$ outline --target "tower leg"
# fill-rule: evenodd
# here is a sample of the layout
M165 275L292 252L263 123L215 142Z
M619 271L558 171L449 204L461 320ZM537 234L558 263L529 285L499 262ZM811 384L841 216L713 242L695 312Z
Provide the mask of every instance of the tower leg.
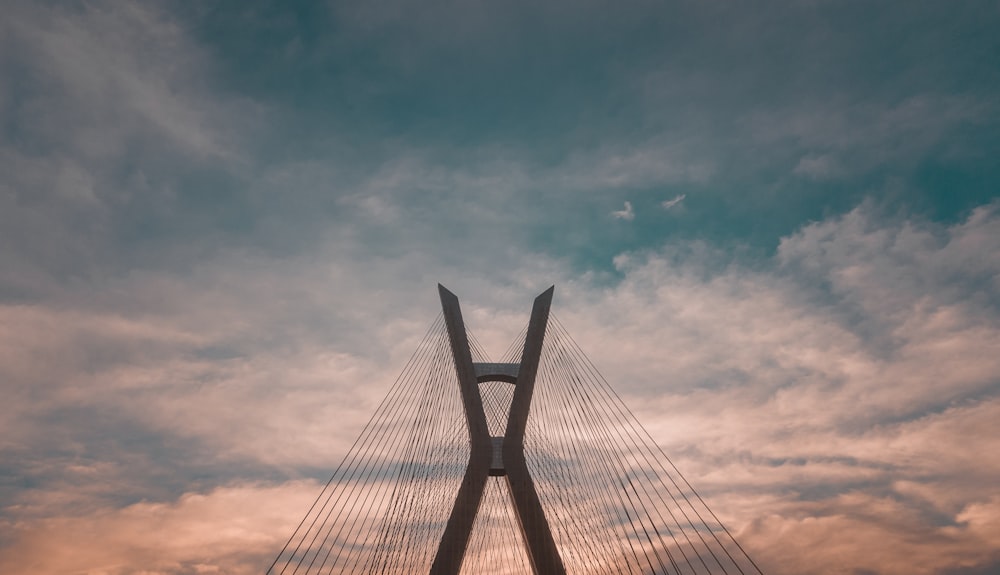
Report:
M560 557L525 461L523 443L525 431L554 289L552 286L535 299L526 336L520 366L504 439L503 456L511 498L514 504L524 540L535 575L565 575L565 568Z
M475 519L489 475L492 452L492 446L489 433L458 298L439 283L439 293L456 369L470 438L470 460L430 571L431 575L459 575Z

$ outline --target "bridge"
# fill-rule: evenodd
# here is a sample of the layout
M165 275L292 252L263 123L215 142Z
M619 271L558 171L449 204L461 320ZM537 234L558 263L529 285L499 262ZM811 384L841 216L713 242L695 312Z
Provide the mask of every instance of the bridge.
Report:
M692 575L724 573L761 574L759 568L655 442L550 311L554 286L535 298L528 324L503 355L492 361L465 326L458 298L440 284L441 313L343 460L267 571L268 575L306 575L336 573L457 575L462 574L667 574Z

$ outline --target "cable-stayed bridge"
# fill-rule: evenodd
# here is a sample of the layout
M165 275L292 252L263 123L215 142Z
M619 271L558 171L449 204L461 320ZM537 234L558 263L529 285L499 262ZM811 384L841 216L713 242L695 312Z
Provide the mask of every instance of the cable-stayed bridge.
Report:
M554 287L537 297L527 326L501 357L492 361L465 327L457 297L439 284L442 312L344 459L268 570L268 575L361 574L639 574L761 574L760 570L664 453L660 449L550 311Z

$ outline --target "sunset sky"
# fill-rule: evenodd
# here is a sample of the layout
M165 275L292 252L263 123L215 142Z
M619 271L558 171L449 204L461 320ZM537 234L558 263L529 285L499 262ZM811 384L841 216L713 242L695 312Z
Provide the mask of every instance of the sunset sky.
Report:
M6 0L0 19L0 574L260 574L268 567L438 314L438 281L460 296L467 324L490 353L500 356L525 324L533 297L555 283L554 314L767 575L979 575L1000 573L1000 33L1000 4L994 1L451 0L46 2Z

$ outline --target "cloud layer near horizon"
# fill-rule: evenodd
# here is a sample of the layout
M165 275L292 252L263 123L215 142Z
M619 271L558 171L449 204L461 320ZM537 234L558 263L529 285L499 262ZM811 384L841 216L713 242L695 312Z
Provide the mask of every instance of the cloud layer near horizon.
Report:
M624 255L617 261L624 278L613 288L601 287L552 265L547 275L557 283L557 315L677 463L770 573L829 573L833 572L930 573L988 562L1000 539L994 481L1000 469L987 454L997 450L999 333L996 294L1000 262L983 254L1000 253L1000 218L994 206L980 208L965 222L946 228L923 222L878 223L864 205L842 217L809 225L785 239L771 263L749 267L738 260L717 265L709 247L694 245ZM312 468L315 479L335 466L435 312L432 296L407 310L389 309L355 321L359 329L385 325L362 346L310 330L268 335L262 342L244 337L280 324L302 329L305 315L333 304L267 283L259 269L312 282L312 262L270 261L261 255L257 261L225 256L206 275L175 284L157 299L173 304L157 314L69 313L43 306L4 306L4 380L18 383L4 419L5 451L33 487L4 486L17 503L6 508L4 572L129 571L138 561L153 571L182 572L203 564L252 573L302 512L318 483L282 477ZM523 303L493 299L491 290L470 284L458 292L485 295L465 298L470 329L496 354L524 320ZM127 300L147 294L160 280L143 277L136 286L101 286ZM352 287L334 275L321 280L331 301L346 297ZM214 533L214 539L187 544L176 534L201 529ZM406 301L410 291L398 287L388 300ZM100 554L78 552L98 544L106 546ZM227 294L225 302L210 296L214 289ZM266 291L239 288L254 282ZM125 564L110 568L112 555Z
M7 573L260 573L266 568L438 313L434 284L440 281L461 296L468 325L490 353L499 354L523 326L532 296L556 283L555 314L767 574L990 573L1000 565L1000 462L989 454L1000 452L1000 222L996 69L976 57L995 48L987 3L960 9L916 2L906 14L813 2L721 13L703 3L633 4L612 11L605 3L483 6L432 2L419 15L396 2L319 5L222 4L205 10L166 3L97 2L75 7L14 1L0 27L0 495L0 571ZM464 24L441 30L442 13Z

